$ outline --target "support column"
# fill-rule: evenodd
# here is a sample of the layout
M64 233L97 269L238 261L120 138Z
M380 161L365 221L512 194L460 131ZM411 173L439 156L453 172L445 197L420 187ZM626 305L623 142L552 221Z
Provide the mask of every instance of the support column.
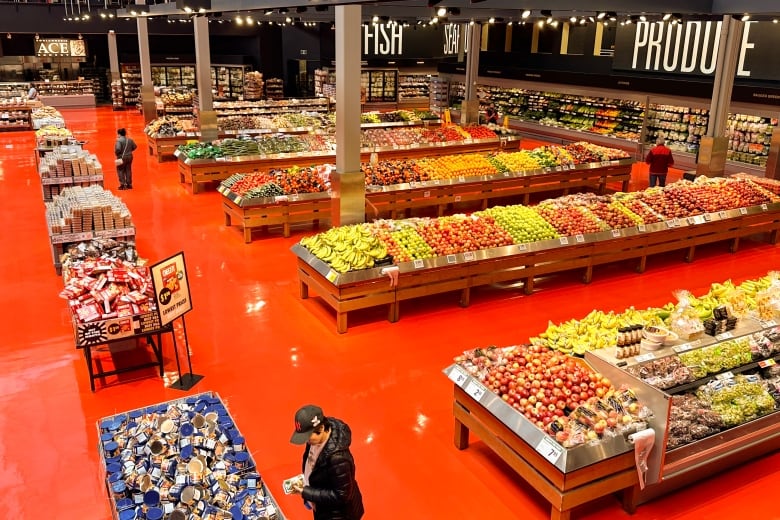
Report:
M365 222L365 181L360 169L360 117L361 113L360 94L361 52L361 5L337 5L335 9L336 77L336 171L331 173L331 221L333 226L337 226Z
M765 174L766 178L776 179L780 180L780 128L775 127L771 137L769 154Z
M115 31L113 29L108 31L108 43L110 72L109 77L109 82L122 80L121 79L118 56L118 51L116 35Z
M136 20L138 37L141 75L142 83L140 89L140 97L141 107L145 123L147 123L156 118L156 110L154 92L154 87L151 76L150 58L148 34L148 22L146 18L142 16L138 16ZM136 0L136 5L144 5L146 0Z
M724 175L728 144L728 139L725 135L726 126L744 27L744 23L729 15L725 15L722 22L721 27L709 120L707 132L700 140L699 150L696 170L698 175L706 175L711 177Z
M211 67L208 21L206 16L194 16L192 20L194 32L196 59L196 82L198 93L198 120L201 142L210 142L218 139L218 130L216 113L213 108L213 99L211 77L210 73Z
M466 58L466 71L465 94L461 109L461 115L460 120L461 124L479 123L479 100L476 94L476 88L479 65L479 54L481 46L481 39L482 25L478 23L469 26L469 49Z

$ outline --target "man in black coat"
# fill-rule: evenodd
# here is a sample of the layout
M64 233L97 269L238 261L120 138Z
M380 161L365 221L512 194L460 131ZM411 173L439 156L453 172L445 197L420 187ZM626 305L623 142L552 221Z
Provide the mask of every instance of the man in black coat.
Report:
M325 417L320 407L313 405L307 405L298 410L295 417L295 431L290 440L295 444L306 444L302 461L303 483L293 486L293 491L302 495L305 505L313 510L315 520L360 520L364 513L361 493L355 478L355 463L349 448L351 444L351 431L348 425L339 419Z

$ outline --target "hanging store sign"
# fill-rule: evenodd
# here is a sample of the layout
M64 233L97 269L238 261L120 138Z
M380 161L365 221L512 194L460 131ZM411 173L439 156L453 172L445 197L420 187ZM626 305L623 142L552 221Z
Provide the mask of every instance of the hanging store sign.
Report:
M36 56L41 57L86 57L86 45L84 40L50 39L35 39L35 48Z
M405 26L399 23L391 22L387 23L373 23L364 25L362 31L362 60L369 60L378 58L425 59L441 57L445 55L442 43L442 31L437 28L426 26Z
M443 25L443 52L445 56L458 55L462 44L463 48L463 52L467 54L470 37L469 36L469 28L473 26L465 24L451 24Z
M721 36L722 21L691 21L675 24L664 22L642 22L617 27L613 69L647 72L707 76L714 75ZM736 77L763 80L776 80L780 78L780 71L776 66L775 50L780 42L780 33L772 22L745 22L738 54Z

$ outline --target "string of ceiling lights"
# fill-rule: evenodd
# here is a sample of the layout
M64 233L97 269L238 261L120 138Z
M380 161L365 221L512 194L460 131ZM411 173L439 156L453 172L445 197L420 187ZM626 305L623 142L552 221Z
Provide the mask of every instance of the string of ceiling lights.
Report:
M563 22L575 27L599 23L606 26L635 24L641 22L661 22L675 25L683 22L683 15L679 13L618 13L614 11L563 11L555 13L548 9L533 11L529 9L517 10L517 16L494 16L486 14L479 17L463 16L461 8L439 5L443 0L430 0L427 4L431 11L431 17L417 17L413 19L395 19L385 15L370 15L365 7L367 21L362 25L379 24L410 26L435 26L440 23L504 23L509 26L516 24L536 23L540 28L547 26L556 28ZM322 23L329 23L333 27L333 21L318 19L305 20L303 15L309 10L306 6L259 9L255 11L229 13L211 12L211 0L175 0L175 5L180 14L155 14L148 4L129 4L125 10L109 9L98 9L99 19L106 21L122 18L129 20L139 17L165 19L170 23L186 23L192 15L207 15L211 23L232 23L239 26L269 25L315 27ZM91 11L82 12L79 0L65 0L65 20L77 22L92 20ZM748 12L732 15L743 21L748 21L752 18ZM316 5L312 11L323 13L329 10L329 5ZM472 5L483 0L471 0ZM704 15L689 15L697 19ZM774 17L773 22L778 24L778 19Z

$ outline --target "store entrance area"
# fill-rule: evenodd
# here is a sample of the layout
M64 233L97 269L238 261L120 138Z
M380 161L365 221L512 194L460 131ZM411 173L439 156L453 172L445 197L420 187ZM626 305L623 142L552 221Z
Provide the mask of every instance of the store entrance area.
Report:
M711 283L760 277L780 266L780 249L762 240L741 240L738 252L729 253L727 241L697 248L695 262L684 263L684 251L651 256L644 274L637 274L632 261L597 266L591 284L582 284L580 271L538 279L532 296L515 287L484 287L473 291L469 308L459 307L456 293L405 301L399 322L388 323L384 307L351 313L349 332L337 334L332 311L315 297L301 300L292 246L317 228L297 226L289 239L274 231L246 244L239 228L226 226L219 193L212 190L194 196L180 181L175 161L161 162L148 154L142 116L133 110L115 112L109 107L61 110L68 128L103 163L106 187L122 198L133 216L138 254L152 263L184 250L194 310L185 317L194 371L205 376L189 394L216 391L230 410L260 471L287 519L312 518L297 496L282 493L282 481L300 472L301 448L290 443L296 409L311 402L351 425L358 480L365 501L366 519L508 519L541 520L550 518L550 505L484 444L473 437L469 448L460 452L453 444L453 384L442 372L462 351L488 345L506 346L523 343L553 323L586 316L592 309L621 311L628 307L660 306L674 299L673 291L684 288L696 294L706 293ZM64 284L55 272L36 168L33 131L0 134L0 244L0 309L4 338L0 359L0 518L111 519L99 456L97 420L113 414L188 395L167 387L177 376L170 336L163 339L164 377L153 368L98 380L92 393L82 351L76 349L65 300L57 297ZM623 511L617 498L607 496L574 511L575 519L700 520L779 518L770 509L767 491L780 485L780 453L775 452L643 505L631 516ZM117 128L125 128L138 145L133 164L133 190L118 191L113 152ZM98 354L104 368L125 362L121 348ZM634 167L631 190L647 187L647 168L641 163ZM677 180L683 172L675 171L667 181ZM528 141L522 146L531 148L541 143Z

